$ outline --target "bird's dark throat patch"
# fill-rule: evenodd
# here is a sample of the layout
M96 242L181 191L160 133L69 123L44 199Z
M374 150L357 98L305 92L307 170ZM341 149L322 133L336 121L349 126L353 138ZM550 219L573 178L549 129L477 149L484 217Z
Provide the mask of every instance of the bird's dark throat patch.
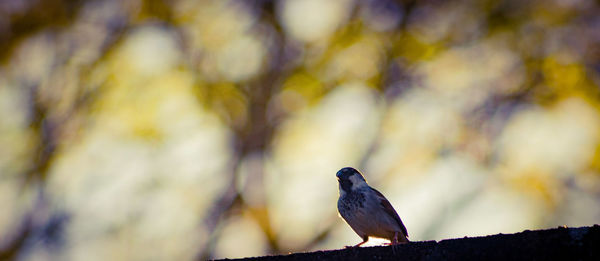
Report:
M352 185L352 181L349 180L349 179L341 178L343 179L339 179L339 184L340 182L341 187L346 193L350 193L351 191Z

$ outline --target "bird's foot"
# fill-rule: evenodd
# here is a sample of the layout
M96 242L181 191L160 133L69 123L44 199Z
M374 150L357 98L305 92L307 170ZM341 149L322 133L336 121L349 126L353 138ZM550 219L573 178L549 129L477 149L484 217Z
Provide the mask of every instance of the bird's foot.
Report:
M359 243L353 246L345 246L346 250L348 248L354 248L359 247L367 242L368 238L362 242Z

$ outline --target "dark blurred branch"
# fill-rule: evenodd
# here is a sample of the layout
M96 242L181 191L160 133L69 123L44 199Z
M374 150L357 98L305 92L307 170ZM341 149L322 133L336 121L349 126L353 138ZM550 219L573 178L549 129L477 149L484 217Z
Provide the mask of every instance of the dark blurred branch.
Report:
M261 7L261 22L274 28L278 42L270 50L270 60L266 70L261 76L246 83L237 86L244 93L248 102L248 117L244 124L238 127L231 126L235 133L235 154L232 158L232 167L229 174L230 180L228 187L213 205L203 223L214 242L218 235L213 234L221 221L227 218L232 208L241 205L249 209L254 209L253 216L261 227L273 252L280 252L278 242L270 223L266 206L256 206L250 207L245 204L243 197L237 189L239 168L242 161L249 155L256 153L262 154L267 151L272 141L275 125L269 121L267 112L272 96L280 86L281 82L286 76L278 64L282 63L283 55L280 55L283 45L282 31L275 18L275 7L271 1L265 1ZM200 261L212 257L213 244L201 248L197 257ZM262 181L264 173L262 167L258 176L252 177ZM263 192L265 187L261 183L262 188Z
M30 114L29 121L32 132L36 134L37 143L34 149L31 166L24 174L22 186L21 190L24 192L27 187L41 184L45 182L51 159L56 149L55 132L55 127L48 117L48 109L43 103L39 102L37 88L30 88L29 96ZM45 199L44 190L42 189L39 194L33 207L27 213L19 226L17 233L9 243L3 242L7 246L0 246L0 259L5 260L14 259L24 245L28 237L32 232L34 225L33 218L38 215L36 206L40 205Z
M0 29L0 62L4 62L12 53L14 47L18 45L19 41L29 35L45 28L69 24L78 12L82 1L78 0L46 0L42 1L27 1L30 5L25 11L13 13L6 13L6 10L0 10L0 15L8 17L8 25ZM6 4L7 7L12 4Z
M97 59L82 65L78 68L80 82L78 84L78 96L69 109L61 115L53 114L53 104L44 101L40 98L37 86L29 88L28 98L29 110L29 128L35 135L37 143L34 147L30 167L22 174L23 180L21 189L23 193L30 187L37 187L37 196L32 208L25 215L15 234L4 238L0 243L6 245L0 245L0 260L9 260L14 259L25 245L31 234L41 227L46 227L46 223L52 222L52 220L43 220L53 218L48 212L49 198L45 191L45 184L48 178L48 172L50 168L62 135L63 129L76 114L87 110L100 95L101 84L97 86L86 86L85 82L95 66L107 56L120 40L125 31L126 23L111 27L112 32L101 46L100 55ZM76 0L70 3L75 4Z
M33 233L32 229L33 217L33 211L30 211L23 219L16 230L16 235L2 235L5 236L0 242L0 260L14 260L22 247L23 247L29 235Z

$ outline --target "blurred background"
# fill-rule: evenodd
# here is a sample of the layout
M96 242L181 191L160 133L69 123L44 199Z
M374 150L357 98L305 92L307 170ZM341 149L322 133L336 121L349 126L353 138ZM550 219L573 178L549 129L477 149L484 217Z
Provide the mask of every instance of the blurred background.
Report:
M399 213L413 241L494 234L560 226L584 226L600 222L600 2L589 0L518 1L304 0L274 1L108 0L6 0L0 2L0 254L0 259L37 260L196 260L343 248L361 240L336 214L338 187L334 172L347 165L360 169L372 185L384 193Z

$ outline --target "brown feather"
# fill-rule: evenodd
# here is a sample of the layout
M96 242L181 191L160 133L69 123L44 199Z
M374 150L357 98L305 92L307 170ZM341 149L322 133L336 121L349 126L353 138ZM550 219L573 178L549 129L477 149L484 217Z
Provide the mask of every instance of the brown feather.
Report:
M394 218L398 224L403 234L408 238L408 235L407 230L396 211L395 210L391 204L385 197L382 193L373 188L371 188L380 198L380 203L388 214Z

